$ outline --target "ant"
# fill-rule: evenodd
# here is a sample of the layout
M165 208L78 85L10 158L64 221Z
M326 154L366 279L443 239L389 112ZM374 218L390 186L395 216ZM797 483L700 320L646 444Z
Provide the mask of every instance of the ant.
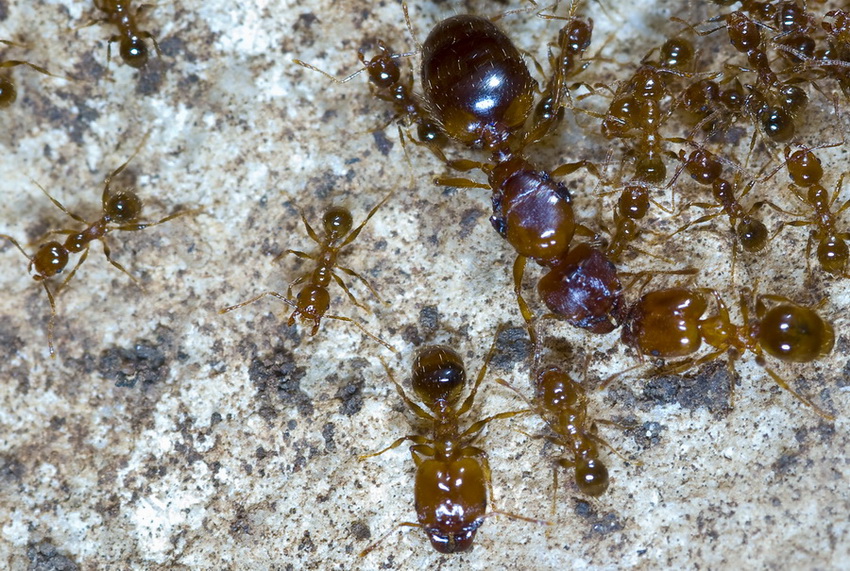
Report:
M67 238L62 242L52 240L41 244L34 255L29 255L13 237L1 233L0 237L9 241L29 260L28 271L32 272L32 278L44 287L51 309L51 316L48 328L48 342L50 357L55 358L53 339L56 313L54 294L48 286L48 281L65 270L72 254L82 253L73 268L57 288L55 294L59 294L69 283L88 255L91 243L96 240L102 242L104 254L108 262L128 276L141 287L137 279L121 264L111 257L111 250L105 239L107 234L114 231L140 231L150 227L159 225L184 215L197 214L199 210L178 211L155 222L140 221L143 204L137 194L128 189L113 192L111 185L114 178L123 172L144 145L150 135L149 131L133 154L105 179L101 202L102 214L100 218L91 222L70 211L42 187L38 186L55 206L74 220L87 226L82 230L70 229L54 230L48 234L66 234Z
M146 65L149 58L149 51L144 39L151 39L158 57L161 57L161 51L155 38L150 32L139 29L136 19L142 9L147 5L140 7L133 11L131 7L131 0L94 0L95 7L107 15L103 18L91 21L87 26L99 23L108 23L116 26L118 33L109 38L107 63L111 58L111 47L114 42L119 42L119 55L126 64L137 69Z
M499 413L473 423L465 430L460 429L460 418L470 410L496 348L497 334L468 395L458 407L467 379L463 361L459 354L449 347L440 345L426 346L418 351L412 365L411 386L424 407L410 399L385 362L387 374L407 407L420 419L431 425L431 435L415 434L402 437L380 451L359 456L360 460L380 455L408 441L413 442L410 452L416 466L414 502L418 523L404 522L397 527L419 527L425 531L434 549L442 553L454 553L470 550L476 533L487 517L498 514L533 522L545 523L492 509L487 513L488 498L492 498L491 472L486 451L472 444L482 431L492 421L530 412L526 410ZM363 557L375 548L390 532L359 554Z
M0 109L11 106L17 100L17 88L10 74L0 74ZM40 73L53 77L57 77L44 68L28 62L20 60L8 60L4 61L0 61L0 69L16 67L21 65L26 66ZM17 47L22 47L21 45L7 40L0 40L0 43L10 46Z
M790 387L787 382L766 365L764 353L785 362L810 362L825 356L831 352L835 339L833 327L821 318L812 307L802 305L782 296L765 294L755 296L755 317L751 320L747 300L743 294L738 298L744 325L737 326L732 323L727 307L716 290L708 288L691 289L678 287L653 291L645 294L630 308L623 326L621 339L627 345L636 349L641 357L645 355L664 359L682 357L690 358L668 365L660 370L666 373L681 372L714 360L726 352L729 356L728 367L734 374L734 362L748 350L755 354L757 364L764 368L776 383L827 420L835 420L833 416ZM697 359L690 356L699 349L703 341L715 348L712 352ZM716 313L704 318L711 297L715 300ZM733 387L730 383L730 406L734 401Z
M680 159L684 170L699 184L711 187L715 203L692 203L688 205L704 208L721 208L718 212L706 215L691 221L676 230L671 237L694 225L703 223L724 214L728 217L732 226L736 243L740 243L745 251L752 253L762 250L770 240L768 230L760 220L753 218L752 213L766 204L780 211L777 206L768 201L758 201L747 210L742 207L734 192L736 185L721 177L723 166L721 159L705 149L699 148L686 157L685 152L680 150ZM756 181L751 181L740 195L742 199L753 187Z
M430 118L429 114L413 95L413 82L412 77L407 83L400 81L401 71L396 60L415 54L411 53L394 54L384 41L377 40L378 54L367 60L362 49L358 51L358 57L363 67L344 78L340 79L312 65L295 58L294 63L323 75L338 84L345 84L365 70L374 88L374 95L380 99L392 103L396 111L396 119L402 119L409 125L416 124L419 141L429 147L435 146L440 147L445 145L446 137L439 125ZM403 7L408 28L411 28L406 3Z
M850 239L850 233L837 231L837 220L842 213L850 207L850 200L846 201L833 212L832 208L836 201L844 180L845 174L841 175L830 199L829 193L822 185L823 169L820 159L814 154L813 149L804 148L793 153L786 146L785 151L785 164L793 184L792 189L797 197L811 208L812 214L810 219L782 223L789 226L814 226L807 243L806 254L807 262L811 251L812 242L817 241L817 258L824 270L836 276L850 277L846 272L850 252L846 241ZM805 194L800 193L800 187L805 190Z
M273 264L289 253L303 259L312 260L315 264L314 270L305 273L289 284L285 296L273 291L266 291L246 301L221 309L219 313L223 314L253 303L267 296L274 297L294 309L287 322L291 328L299 316L304 320L312 320L313 324L310 335L314 335L318 332L322 318L328 318L350 323L359 329L366 335L396 353L394 348L382 339L366 330L360 323L348 317L328 314L330 303L330 295L328 288L332 279L340 286L354 305L363 309L368 309L356 299L336 270L359 279L377 299L381 299L376 291L363 276L351 269L340 265L338 259L341 251L355 240L368 222L393 194L391 192L373 207L361 224L352 230L353 222L352 215L347 209L340 207L329 208L323 216L322 223L325 236L320 237L301 212L301 217L309 237L320 247L316 253L309 254L302 251L287 249L273 259ZM292 294L293 286L306 282L294 300Z
M567 20L567 24L559 30L557 45L559 51L557 55L549 48L548 55L551 74L538 102L534 110L532 128L525 133L523 146L527 146L542 139L553 131L560 123L564 114L564 99L570 97L566 84L567 80L584 70L589 64L579 65L591 42L593 26L593 20L579 18L574 15L580 2L573 2L570 15L566 18L548 14L537 14L545 19Z
M557 461L557 466L574 470L574 481L581 492L594 497L602 495L609 487L609 474L605 463L600 459L598 444L602 444L618 454L616 450L596 433L596 423L614 424L613 422L593 419L588 416L588 398L584 387L558 366L540 367L541 347L535 340L539 337L533 330L533 325L528 325L529 334L535 346L533 367L531 373L535 390L533 401L529 402L518 389L502 379L495 381L520 395L532 411L542 419L555 435L547 439L562 447L572 458L561 457ZM553 472L553 489L557 494L557 467Z

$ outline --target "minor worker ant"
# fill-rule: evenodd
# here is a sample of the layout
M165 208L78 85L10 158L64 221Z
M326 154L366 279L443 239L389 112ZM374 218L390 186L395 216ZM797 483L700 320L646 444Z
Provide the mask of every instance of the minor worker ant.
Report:
M127 275L139 286L138 280L121 264L111 257L111 250L105 239L107 234L114 231L138 231L167 222L183 215L198 214L199 210L178 211L155 222L140 221L143 203L136 193L128 189L113 191L111 187L113 179L121 174L145 144L149 136L148 131L134 153L105 179L101 202L102 216L93 223L70 211L42 187L38 186L56 207L77 222L87 226L83 229L65 229L52 231L48 234L64 234L68 237L62 242L52 240L41 244L34 255L29 255L13 237L1 233L0 237L10 241L29 261L29 269L34 280L41 283L47 294L51 309L51 316L48 328L48 345L51 358L55 358L53 339L56 310L54 295L48 285L48 280L64 271L72 254L82 253L73 268L56 289L56 296L66 287L88 255L91 243L96 240L102 242L104 254L109 263Z
M17 88L10 74L0 74L0 110L10 106L17 100ZM0 62L0 69L12 68L23 65L45 75L53 77L57 77L46 69L26 61L18 60L6 60ZM0 40L0 43L10 46L21 47L21 45L7 40Z
M808 264L812 243L817 242L817 258L824 270L833 275L850 278L846 270L850 253L847 243L850 238L850 232L840 232L837 227L837 221L841 214L850 207L850 200L845 201L833 212L832 208L838 197L846 172L840 176L831 197L828 192L822 185L823 169L820 159L814 154L813 149L803 148L791 154L790 147L785 147L785 163L790 177L793 182L792 189L797 197L811 208L811 217L803 220L784 222L782 226L814 226L807 243L806 258ZM800 187L805 190L805 194L800 192Z
M499 413L473 423L465 430L460 430L460 418L470 410L496 348L498 333L467 397L460 403L467 380L462 358L453 349L441 345L427 346L418 351L413 361L411 383L413 390L424 406L419 405L408 397L388 366L384 363L388 376L407 407L420 419L431 425L431 435L415 434L404 436L377 452L359 456L360 460L380 455L408 441L414 442L409 450L416 466L414 501L418 523L404 522L396 527L416 527L424 530L435 550L442 553L456 553L471 549L477 531L487 517L498 514L538 523L543 522L492 509L488 512L488 499L492 499L491 472L486 452L472 443L492 420L508 418L530 411L525 410ZM367 556L392 530L360 553Z
M131 6L131 0L94 0L95 7L106 14L105 18L95 19L86 26L98 23L108 23L116 26L118 33L108 39L107 65L111 58L111 47L114 42L119 42L119 55L126 64L137 69L146 65L149 58L149 50L144 40L151 39L158 57L161 57L161 51L155 38L150 32L139 29L136 19L140 11L149 5L143 5L134 11Z
M272 296L294 309L288 320L288 326L293 326L299 316L304 320L313 320L313 325L310 335L314 335L318 332L322 318L328 318L350 323L359 329L366 335L395 353L394 348L382 339L366 330L360 323L349 317L328 314L331 299L328 288L332 280L340 286L354 305L363 309L368 309L356 299L336 270L359 279L377 299L380 299L376 291L363 276L351 269L340 265L338 259L341 251L355 240L368 222L393 194L392 191L373 207L361 224L352 230L353 220L350 211L341 207L330 207L323 216L322 223L325 234L323 238L318 235L301 212L301 218L309 236L319 247L317 253L309 254L302 251L287 249L273 259L273 264L288 254L315 262L314 270L305 273L289 284L285 297L276 291L266 291L248 300L219 310L223 314L253 303L267 296ZM293 301L293 287L307 281Z
M765 294L751 296L755 298L755 317L751 319L745 294L740 295L739 302L744 325L737 326L732 323L727 307L715 289L706 288L688 289L679 287L647 292L630 308L622 330L622 341L643 355L665 359L680 357L689 358L662 367L661 372L670 373L681 372L714 360L726 352L729 356L728 367L733 370L735 361L749 350L755 355L757 364L763 367L776 383L827 420L835 420L833 416L790 387L788 383L765 364L764 353L785 362L810 362L826 356L833 348L835 337L833 327L820 317L814 309L781 296ZM701 358L689 357L699 349L703 340L715 349ZM711 297L715 299L716 312L703 319ZM734 403L734 393L730 385L730 402Z

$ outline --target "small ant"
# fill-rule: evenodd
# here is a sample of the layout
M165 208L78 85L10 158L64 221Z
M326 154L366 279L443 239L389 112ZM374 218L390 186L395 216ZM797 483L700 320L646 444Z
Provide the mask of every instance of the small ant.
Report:
M418 140L428 146L444 146L446 137L440 126L432 120L427 112L413 94L413 82L412 77L407 83L400 81L401 73L397 59L414 55L413 53L396 54L381 40L377 40L378 54L367 60L362 49L358 51L358 57L363 67L344 78L340 79L312 65L298 59L293 60L296 64L321 74L338 84L344 84L366 70L374 89L375 96L394 105L396 112L396 119L403 119L408 125L416 124ZM410 27L406 4L404 8L406 18Z
M691 221L677 229L671 236L675 235L694 225L709 221L723 214L727 216L732 226L735 239L745 251L753 253L762 250L770 240L768 230L760 220L753 218L752 213L765 205L780 209L769 201L761 201L754 203L747 211L742 207L734 192L736 185L721 177L723 165L720 159L707 150L699 148L686 157L685 152L680 150L680 157L684 170L698 183L706 186L711 185L715 203L692 203L688 205L704 208L720 208L719 212L706 215ZM746 196L756 183L751 180L739 198Z
M823 170L820 159L813 153L813 149L803 149L790 153L790 147L785 147L785 163L790 177L794 184L792 188L796 196L813 210L810 219L782 223L788 226L814 226L807 243L806 258L808 262L813 240L817 242L817 258L824 270L836 276L850 277L846 272L850 252L846 241L850 239L850 233L837 231L837 221L841 214L850 207L850 200L846 201L833 212L832 208L836 201L846 174L841 175L830 199L829 193L822 185ZM799 186L805 189L805 194L801 194Z
M339 265L338 258L342 250L356 239L364 227L381 206L385 204L394 193L391 192L372 208L362 223L352 230L353 221L351 213L347 209L340 207L333 207L327 210L322 221L325 235L322 239L311 226L302 212L301 217L309 237L320 247L315 254L309 254L302 251L287 249L273 259L273 264L288 254L315 262L314 270L305 273L289 284L285 296L273 291L266 291L246 301L221 309L219 313L223 314L253 303L267 296L272 296L294 309L288 320L288 326L293 326L299 316L304 320L313 320L313 325L310 335L314 335L318 332L322 318L328 318L353 324L366 335L394 352L394 348L379 337L369 332L358 322L351 318L327 313L330 306L330 295L328 288L332 279L340 286L354 305L363 309L368 309L356 299L336 270L359 279L377 299L380 299L376 291L362 275L349 268ZM304 282L309 282L303 286L294 301L292 294L293 287Z
M712 352L697 359L692 357L662 368L662 372L669 373L681 372L714 360L726 352L729 356L728 366L734 373L734 362L748 350L755 354L757 364L763 367L776 383L827 420L834 420L834 416L826 412L804 396L793 390L786 381L766 365L764 353L785 362L810 362L825 356L831 352L835 339L833 327L818 315L814 309L781 296L764 294L755 297L756 318L750 319L747 300L742 293L739 302L744 325L738 326L732 324L728 309L715 289L706 288L690 289L678 287L653 291L645 294L630 308L622 330L622 341L643 355L664 359L689 356L696 352L704 341L714 348ZM707 309L710 297L714 298L717 309L710 317L702 318ZM734 403L734 393L730 384L730 404Z
M486 451L472 444L484 428L493 420L508 418L530 411L503 412L475 422L465 430L460 430L460 418L470 410L496 348L497 335L468 395L458 407L467 379L462 357L450 347L438 345L424 347L417 352L412 365L411 383L413 390L424 406L417 404L408 397L385 362L388 376L407 407L420 419L431 425L431 435L414 434L401 437L385 448L376 452L359 456L360 460L380 455L408 441L413 442L410 452L416 466L414 502L418 523L405 522L396 527L416 527L424 530L435 550L442 553L454 553L470 550L476 533L487 517L498 514L533 522L544 523L492 509L487 513L488 498L492 498L491 472ZM359 553L364 556L374 549L389 533Z
M54 205L75 221L87 225L84 230L76 230L66 229L51 231L50 234L68 234L64 242L50 241L42 244L32 256L27 253L16 239L1 233L0 237L9 241L29 260L28 271L32 272L33 279L41 283L47 294L51 309L51 316L48 328L48 342L50 357L55 359L55 352L53 343L56 308L54 294L48 286L47 280L65 271L71 254L82 253L71 271L56 289L56 296L66 287L88 255L91 243L96 240L102 242L104 255L109 263L127 275L139 286L138 280L121 264L111 257L111 250L105 239L107 234L114 231L138 231L167 222L180 216L195 214L200 210L179 211L154 222L140 221L143 203L138 195L128 189L113 192L111 188L112 180L122 172L143 147L151 133L148 132L134 153L105 179L101 202L103 215L97 220L90 222L67 209L40 185L39 187Z
M108 23L117 26L118 33L109 38L107 63L111 58L111 51L112 43L119 42L119 53L122 60L128 65L137 69L146 65L149 58L149 51L144 39L151 39L158 57L162 57L158 43L152 34L147 31L140 30L135 19L145 6L140 7L133 11L131 7L131 0L94 0L95 7L105 13L106 17L92 21L86 26L98 23Z
M615 424L609 421L595 420L588 416L588 396L582 384L572 379L567 373L557 366L540 367L541 351L532 325L528 324L529 334L535 346L534 355L534 365L531 371L535 393L533 401L529 402L518 389L502 379L495 381L517 393L554 433L548 440L562 447L572 458L561 457L557 461L557 466L574 470L574 481L581 492L594 497L602 495L609 487L609 474L606 465L599 457L599 443L618 454L615 449L596 433L596 422ZM557 493L557 467L553 473L554 484L553 489Z
M0 110L10 106L17 100L17 88L10 74L0 74ZM26 66L40 73L53 77L57 77L44 68L28 62L20 60L8 60L4 61L0 61L0 69L16 67L21 65ZM21 45L7 40L0 40L0 43L10 46L17 47L21 47Z

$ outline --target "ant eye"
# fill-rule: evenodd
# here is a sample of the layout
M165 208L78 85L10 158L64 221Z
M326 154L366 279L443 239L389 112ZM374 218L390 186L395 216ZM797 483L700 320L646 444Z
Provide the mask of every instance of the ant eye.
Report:
M120 44L120 55L122 59L126 64L138 69L144 66L148 60L148 49L143 40L137 37L123 38Z
M138 218L141 213L142 205L141 201L134 193L128 192L119 192L110 198L105 209L106 215L116 222L127 222Z

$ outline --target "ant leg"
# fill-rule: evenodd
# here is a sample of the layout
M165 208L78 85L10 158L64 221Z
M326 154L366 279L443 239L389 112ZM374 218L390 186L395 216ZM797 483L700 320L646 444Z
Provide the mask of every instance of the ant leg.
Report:
M67 285L74 276L78 269L87 258L89 250L88 246L85 249L72 270L65 278L57 288L56 292L57 296Z
M807 405L813 409L815 413L829 421L834 421L836 417L819 407L806 397L796 391L783 379L776 373L768 367L764 367L765 369L775 382L782 388L786 390L801 402Z
M46 69L42 67L36 65L29 62L18 60L7 60L9 61L0 62L0 69L5 68L17 67L22 65L30 68L45 75L53 77L61 77L55 75L51 73Z
M111 251L105 240L101 240L103 244L103 251L107 260L115 267L130 277L133 281L140 289L144 290L144 287L140 281L128 271L127 271L125 267L116 261L111 258Z
M388 343L379 337L371 333L362 325L358 322L348 317L333 315L327 315L323 316L325 317L350 323L359 329L364 334L385 347L394 353L398 354L398 351Z
M315 257L302 251L287 249L273 259L271 263L275 263L278 261L284 256L288 254L291 254L303 259L315 260Z
M153 44L158 57L160 58L162 57L162 53L158 43L155 37L151 33L146 31L143 31L138 34L142 38L150 39ZM145 4L147 5L140 6L137 10L137 16L139 10L146 6L150 6L153 7L153 5Z
M139 231L162 224L179 217L189 215L194 215L204 213L206 212L202 209L192 209L188 210L181 210L165 217L155 222L145 222L134 224L122 225L114 227L115 230L126 231Z
M461 434L461 438L468 438L473 441L488 423L496 420L508 418L532 412L531 408L522 410L505 412L490 416L476 422Z
M26 252L17 241L13 237L4 234L0 234L0 238L5 239L12 243L30 262L31 265L33 262L32 258Z
M152 131L152 127L143 135L142 139L136 149L128 159L104 179L104 188L102 194L102 207L105 211L109 195L110 185L112 180L121 173L140 151L147 141ZM110 40L109 47L111 50L111 43L120 40L120 36L113 36Z
M493 341L487 354L477 375L476 380L469 394L460 407L457 412L458 416L462 415L472 407L476 393L486 373L489 363L496 352L498 338L500 334L507 326L501 324L497 329L494 336Z
M293 308L297 308L296 304L288 298L276 292L270 291L266 291L250 299L232 306L227 307L219 310L220 315L256 302L267 296L271 296L276 298Z
M577 162L564 164L550 171L552 176L562 176L571 174L580 169L583 168L592 174L597 178L602 179L598 169L594 163L586 160L582 160Z
M383 449L370 453L357 456L358 461L363 461L369 458L378 456L388 451L396 448L408 440L421 444L426 444L427 440L426 438L420 435L407 435L398 439Z
M459 188L477 188L490 190L491 189L490 185L476 182L465 178L445 177L442 176L435 179L435 184L442 186L447 186Z
M394 190L389 193L377 204L371 209L362 223L349 233L345 240L340 244L340 248L349 244L354 240L355 240L363 228L374 215L393 195L395 192Z
M537 337L536 332L533 327L534 315L524 298L522 294L522 283L527 260L525 256L518 255L513 266L514 290L515 295L519 309L528 329L531 342L533 346L537 347Z
M49 199L54 205L67 215L76 221L85 224L89 224L85 219L78 215L69 211L63 204L53 197L46 190L43 186L33 179L31 179L34 184L36 184Z
M370 311L367 306L359 302L356 298L351 292L347 285L342 278L338 276L335 272L331 272L331 275L336 282L344 291L347 295L351 302L356 306L366 311Z
M432 422L436 419L427 412L421 407L410 399L406 394L401 386L397 381L387 363L381 357L381 361L386 371L389 378L395 387L399 395L407 406L419 417Z
M360 280L370 291L373 295L378 301L383 303L380 296L371 284L360 274L352 269L340 266L337 266L337 269L347 274Z
M307 280L310 274L304 274L289 284L287 290L287 295L286 293L288 299L292 299L292 288Z
M53 342L54 336L56 312L56 306L54 297L47 284L46 280L41 279L41 282L47 295L51 309L51 316L48 325L48 340L49 354L51 359L54 359L56 355Z

